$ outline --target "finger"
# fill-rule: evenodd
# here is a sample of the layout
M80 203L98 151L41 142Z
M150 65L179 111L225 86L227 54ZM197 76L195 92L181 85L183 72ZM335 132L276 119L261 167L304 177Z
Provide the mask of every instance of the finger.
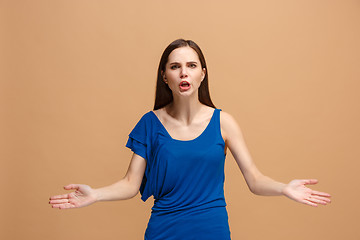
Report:
M61 194L63 195L58 195L50 197L50 200L59 199L67 199L68 198L68 194Z
M321 199L319 199L316 197L310 197L312 196L308 197L307 199L304 199L313 203L321 204L322 205L327 205L325 204L329 203Z
M59 208L60 204L54 204L53 203L52 208Z
M317 204L314 203L305 199L302 201L301 202L307 205L314 206L312 207L317 207Z
M58 200L50 200L50 202L48 203L53 204L58 204L67 203L70 201L67 199L60 199Z
M321 192L313 190L312 193L314 195L316 195L326 197L331 197L331 195L327 193L323 192Z
M328 198L317 196L312 196L310 200L312 199L316 199L322 202L320 203L324 205L325 205L331 202L332 201Z
M52 208L64 209L65 208L65 204L63 203L61 204L54 204L53 203Z
M79 184L70 184L66 186L64 186L64 189L69 190L73 189L78 190L80 188Z
M303 182L302 183L305 185L313 184L317 184L318 182L318 180L316 179L305 179L301 181Z
M64 204L60 204L59 210L60 209L68 209L76 207L72 204L70 203L66 203Z
M74 208L74 205L70 203L65 203L61 204L56 204L52 205L52 208L65 209Z

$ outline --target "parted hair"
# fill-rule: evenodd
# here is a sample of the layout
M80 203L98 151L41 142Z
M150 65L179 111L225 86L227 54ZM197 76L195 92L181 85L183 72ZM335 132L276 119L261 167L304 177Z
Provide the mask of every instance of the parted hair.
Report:
M212 102L209 91L208 75L208 71L205 59L203 54L200 48L196 43L191 40L177 39L168 45L164 51L161 57L158 69L157 78L154 109L155 110L159 109L167 105L173 101L173 97L171 89L168 86L163 80L162 71L165 72L166 63L168 62L168 57L173 50L181 47L185 47L189 46L197 52L201 65L202 69L205 68L206 70L205 76L200 86L198 91L198 95L199 101L205 105L215 108L215 106Z

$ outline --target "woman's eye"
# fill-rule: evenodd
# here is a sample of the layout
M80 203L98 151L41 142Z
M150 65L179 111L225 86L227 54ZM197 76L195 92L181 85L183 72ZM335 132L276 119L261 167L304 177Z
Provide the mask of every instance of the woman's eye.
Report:
M190 67L195 68L196 66L196 64L190 64Z
M169 68L174 69L175 69L179 66L176 65L174 65Z

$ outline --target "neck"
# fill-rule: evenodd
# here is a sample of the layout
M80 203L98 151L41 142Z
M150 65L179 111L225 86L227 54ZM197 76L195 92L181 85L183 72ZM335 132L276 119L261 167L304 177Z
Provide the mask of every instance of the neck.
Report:
M174 96L173 100L168 106L166 109L167 113L179 121L185 123L183 124L189 125L200 111L203 106L203 105L198 99L198 94L193 94L192 96L184 97Z

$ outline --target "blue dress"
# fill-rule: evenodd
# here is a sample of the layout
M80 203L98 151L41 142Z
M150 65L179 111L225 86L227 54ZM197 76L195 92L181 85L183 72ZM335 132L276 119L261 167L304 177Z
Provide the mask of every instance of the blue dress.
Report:
M224 194L224 166L226 156L224 152L225 143L221 135L220 124L220 109L214 109L213 115L205 130L196 138L188 141L173 139L152 110L143 115L130 134L126 146L134 152L146 159L147 163L143 179L140 188L141 198L144 202L153 194L154 202L144 239L148 240L231 240Z

